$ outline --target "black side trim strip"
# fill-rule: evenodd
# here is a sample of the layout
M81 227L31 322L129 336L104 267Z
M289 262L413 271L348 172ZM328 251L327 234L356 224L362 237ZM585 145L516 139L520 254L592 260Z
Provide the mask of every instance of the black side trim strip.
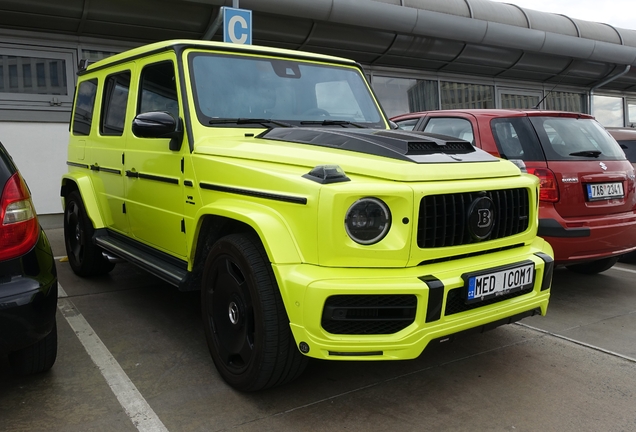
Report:
M87 169L89 169L89 165L88 164L84 164L73 162L68 161L66 162L67 166L72 166Z
M193 182L190 180L184 180L184 186L193 187Z
M539 219L538 235L544 237L562 237L567 238L590 237L590 229L586 227L574 228L564 228L556 219Z
M90 168L91 171L105 172L114 174L121 175L121 170L109 168L102 167L97 165L91 165Z
M179 180L175 178L166 177L147 174L136 172L131 171L127 170L126 175L127 177L144 179L163 182L173 184L179 184Z
M426 321L427 323L441 319L441 313L444 294L444 285L440 280L431 275L428 275L418 278L427 284L429 288L429 293L426 317Z
M544 291L550 288L552 280L554 268L554 259L550 256L544 253L540 252L539 253L535 253L535 255L541 258L545 263L543 279L541 287L541 291Z
M201 189L206 189L211 190L249 196L286 202L305 205L307 204L307 198L275 194L251 190L234 188L217 185L209 184L201 182L199 185Z

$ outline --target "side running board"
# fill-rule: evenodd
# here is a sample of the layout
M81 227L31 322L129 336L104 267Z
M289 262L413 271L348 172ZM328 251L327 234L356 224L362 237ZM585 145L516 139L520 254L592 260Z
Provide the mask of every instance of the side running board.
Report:
M165 281L180 288L182 287L188 275L186 262L182 262L168 255L162 256L163 254L152 251L144 245L128 240L123 240L106 230L98 230L95 234L94 239L94 243L109 253L138 266Z

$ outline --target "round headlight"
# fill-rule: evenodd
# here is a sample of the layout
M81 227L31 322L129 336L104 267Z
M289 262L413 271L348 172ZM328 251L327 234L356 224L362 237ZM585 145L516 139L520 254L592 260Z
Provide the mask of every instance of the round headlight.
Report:
M347 212L345 220L345 225L346 231L352 240L360 244L367 245L376 243L383 239L388 232L391 225L391 215L388 207L381 199L367 197L357 201L351 206Z

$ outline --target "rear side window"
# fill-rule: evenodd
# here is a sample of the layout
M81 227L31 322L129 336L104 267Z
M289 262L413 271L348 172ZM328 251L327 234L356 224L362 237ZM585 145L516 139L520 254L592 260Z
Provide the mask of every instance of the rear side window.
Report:
M74 110L72 131L74 135L89 135L91 127L94 108L95 98L97 90L97 79L90 80L81 82L78 87L76 100Z
M624 152L599 123L591 119L580 119L568 117L532 117L530 120L534 126L542 144L547 160L625 160Z
M541 161L545 159L542 149L536 134L528 118L524 117L513 117L509 118L500 118L491 120L491 128L500 156L506 159L514 159L526 161Z
M424 132L445 135L454 137L474 143L474 134L470 121L462 118L439 118L435 117L430 119L425 126Z
M101 116L100 131L102 135L109 135L120 136L123 134L130 83L131 73L129 71L108 76L105 82Z

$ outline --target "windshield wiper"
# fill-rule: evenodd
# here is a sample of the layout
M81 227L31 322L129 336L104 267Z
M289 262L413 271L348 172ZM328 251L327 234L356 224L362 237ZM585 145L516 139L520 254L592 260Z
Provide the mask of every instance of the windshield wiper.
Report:
M294 125L284 122L276 120L271 119L257 118L214 118L209 120L209 124L213 125L216 124L235 124L239 125L248 124L259 124L268 128L272 128L271 124L272 125L283 127L295 127Z
M320 121L301 121L300 124L303 125L314 125L331 126L333 125L345 127L349 125L354 126L360 128L367 128L367 127L358 123L348 121L344 120L324 120Z
M585 150L583 151L575 152L568 154L571 156L576 156L589 157L598 158L602 153L601 151L595 150Z

